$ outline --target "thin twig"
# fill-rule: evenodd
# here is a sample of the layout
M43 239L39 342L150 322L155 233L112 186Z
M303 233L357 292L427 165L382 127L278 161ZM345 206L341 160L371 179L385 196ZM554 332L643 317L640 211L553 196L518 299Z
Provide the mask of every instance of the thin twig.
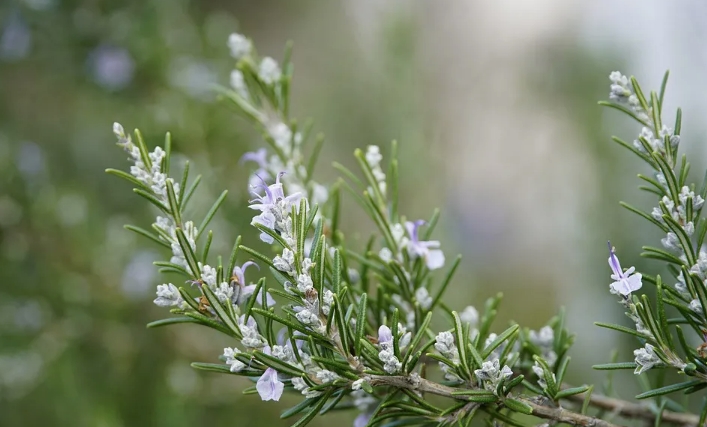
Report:
M401 389L401 388L419 391L425 393L429 393L458 400L463 400L467 398L460 395L453 395L454 392L459 390L427 380L415 374L408 376L387 376L371 375L365 378L373 386L390 386ZM557 408L545 406L534 401L523 397L514 397L518 400L528 405L532 408L532 414L536 417L553 420L577 426L588 427L618 427L617 425L600 419L573 412L563 408Z
M593 407L609 411L625 418L642 419L653 422L656 418L656 413L648 406L602 395L600 394L592 393L589 404ZM682 426L698 426L699 418L696 414L673 412L664 410L661 417L661 421ZM579 394L568 397L568 400L575 401L579 403L584 401L586 394Z

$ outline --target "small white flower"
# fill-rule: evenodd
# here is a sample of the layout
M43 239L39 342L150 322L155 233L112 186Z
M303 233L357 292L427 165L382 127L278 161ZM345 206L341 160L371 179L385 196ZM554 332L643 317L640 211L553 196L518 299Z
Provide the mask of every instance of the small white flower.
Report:
M392 225L390 230L394 240L401 248L407 246L408 239L406 235L406 230L403 225L399 223L392 224Z
M158 285L156 295L157 293L157 297L154 301L154 305L155 304L162 307L177 306L181 305L183 300L176 286L171 283L167 284Z
M302 307L302 309L295 314L296 318L302 323L309 326L313 326L317 327L321 325L321 322L317 314L313 312L306 308Z
M684 275L683 277L682 270L678 275L677 280L679 281L674 286L677 291L682 295L686 297L690 297L690 293L685 282Z
M679 200L682 205L686 206L689 197L692 201L692 207L696 210L701 208L704 203L704 200L699 194L697 195L686 186L683 186L679 195Z
M476 377L480 384L483 384L484 388L495 393L496 393L498 385L503 381L511 377L513 373L509 367L504 365L501 369L499 359L495 359L492 361L487 361L483 363L481 368L474 371Z
M688 236L692 236L694 234L695 228L694 223L691 221L690 220L683 228L684 230Z
M655 347L647 343L644 348L634 350L635 361L637 366L634 372L637 376L642 373L661 363L661 361L655 353Z
M291 378L291 382L294 388L299 391L307 398L312 398L321 395L321 392L317 391L311 391L307 384L303 379L298 377Z
M214 293L218 299L222 303L227 303L225 302L230 301L234 293L234 289L230 284L226 282L222 282L215 290L214 288Z
M378 167L382 159L382 156L380 152L380 148L375 145L369 145L366 152L365 157L367 164L372 168Z
M702 306L700 301L698 300L700 299L694 299L690 302L689 307L693 312L700 314L702 313Z
M700 250L696 264L691 267L689 271L691 273L696 274L699 278L703 280L707 279L707 254L704 250ZM684 282L684 278L683 280L681 275L678 279L682 282Z
M399 341L399 345L400 349L403 349L409 345L411 341L412 336L412 332L403 332L401 337ZM403 325L399 323L399 329L404 329Z
M302 271L306 273L307 273L313 268L314 264L310 258L305 258L302 262Z
M127 139L126 138L126 137L123 126L119 123L118 122L114 122L113 127L113 132L119 140Z
M537 375L538 379L538 384L542 387L540 388L546 389L547 387L547 383L545 379L545 374L543 368L537 363L539 362L535 362L535 364L532 368L533 372ZM556 377L554 373L552 373L551 377L555 383L557 382Z
M273 58L269 57L264 57L261 61L258 72L260 78L265 84L270 85L280 80L281 76L281 71L277 63Z
M264 339L260 335L257 329L257 325L254 319L251 316L246 323L244 320L244 315L240 316L238 326L243 337L241 341L244 347L258 349L265 347L267 344Z
M199 266L201 271L201 278L203 282L209 286L212 290L216 287L217 273L216 269L208 265L204 265L199 262Z
M241 97L245 99L249 99L249 93L246 85L243 74L240 70L233 70L230 75L230 82L231 86Z
M294 355L290 347L286 346L274 345L271 349L271 355L281 360L288 362L294 359Z
M306 383L302 378L298 377L294 377L290 380L293 386L296 390L300 391L308 387Z
M231 52L231 56L237 60L249 55L252 49L252 44L250 40L243 35L236 33L232 33L229 37L228 42L228 46Z
M472 328L476 327L478 323L479 317L478 311L472 306L467 306L460 314L460 319L462 322L469 323Z
M539 379L544 377L544 371L540 365L536 362L532 368L533 371ZM546 387L546 385L542 387Z
M324 383L329 383L334 381L340 378L340 376L333 372L324 369L322 370L321 370L316 373L316 377Z
M273 259L273 263L276 269L288 273L292 274L295 272L294 261L294 252L286 248L283 251L282 256L277 256Z
M389 248L385 247L379 251L379 256L383 262L388 263L392 262L393 256L392 252Z
M309 274L305 274L303 273L304 274L299 274L297 278L297 287L300 292L305 293L310 290L313 289L313 282L311 277Z
M322 306L322 311L325 315L329 315L329 313L331 309L331 307L334 302L334 296L333 292L327 289L324 293L322 300L323 305Z
M421 287L415 290L415 298L418 302L420 306L423 310L427 310L432 306L433 298L429 294L428 289Z
M352 383L352 390L360 390L362 387L362 383L363 385L364 381L363 379L358 379Z
M453 359L458 357L457 351L458 352L455 342L454 337L452 333L448 331L444 331L439 333L436 337L435 349L440 352L443 356Z
M279 148L288 156L291 154L292 148L292 143L293 135L291 129L284 123L280 122L275 124L268 127L268 132L274 141L275 145ZM291 185L288 189L292 190Z
M230 365L230 372L240 372L246 365L235 357L241 352L235 348L224 348L224 352L223 355L226 360L226 364Z
M661 240L662 245L667 249L674 250L679 251L677 250L681 250L680 245L680 241L675 233L671 232L670 232L668 233L667 233L666 237L662 239Z
M632 93L628 86L629 82L628 78L624 75L623 75L618 71L613 71L609 77L613 84L610 87L610 99L614 101L621 102L627 100Z
M529 340L534 344L540 347L549 347L553 345L554 339L554 333L553 329L549 326L545 326L537 332L531 330L529 333Z
M325 203L328 199L329 194L327 188L323 185L314 182L310 185L312 186L311 197L311 201L313 205L317 204L321 206Z

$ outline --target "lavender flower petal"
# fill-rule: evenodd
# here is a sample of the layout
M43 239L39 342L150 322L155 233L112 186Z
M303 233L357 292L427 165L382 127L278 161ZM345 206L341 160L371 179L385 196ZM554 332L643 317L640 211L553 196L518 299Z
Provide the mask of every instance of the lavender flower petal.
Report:
M277 371L272 368L268 368L256 383L256 388L260 396L263 401L268 401L270 400L279 401L280 398L284 390L284 384L277 378Z

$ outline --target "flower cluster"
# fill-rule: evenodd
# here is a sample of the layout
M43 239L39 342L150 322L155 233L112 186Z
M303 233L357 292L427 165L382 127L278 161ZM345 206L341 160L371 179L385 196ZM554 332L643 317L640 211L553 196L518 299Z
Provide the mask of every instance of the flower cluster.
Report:
M552 367L557 360L557 355L554 349L554 330L549 326L544 326L538 331L529 331L529 341L540 349L542 358L546 361L548 365Z
M419 235L419 227L427 223L423 220L419 220L412 222L405 222L404 228L402 224L393 224L391 228L391 233L397 245L398 252L394 255L391 249L386 247L382 248L379 254L380 258L386 262L390 262L395 259L400 262L402 261L402 250L406 250L411 259L414 260L419 258L423 260L428 269L433 270L443 267L445 262L445 258L440 246L440 241L421 241Z
M626 76L617 71L613 71L609 77L612 83L610 87L610 99L618 104L626 106L634 113L636 118L644 124L638 137L633 143L634 148L641 153L658 152L664 154L666 153L666 147L670 150L676 150L680 141L680 136L675 134L673 130L665 125L659 126L654 121L652 107L635 92L632 84Z
M455 342L454 336L450 331L445 331L438 334L435 338L435 342L434 346L437 351L452 362L453 366L460 363L459 352ZM461 381L461 379L451 368L448 364L441 362L439 363L440 369L444 372L445 378L449 381Z
M118 139L118 145L124 148L129 155L129 160L135 163L130 168L130 173L139 181L149 187L154 195L165 205L168 203L167 194L167 183L168 177L162 170L163 161L167 153L160 147L156 147L153 152L143 154L138 146L134 144L130 135L125 133L123 126L117 122L113 124L113 132ZM175 195L179 198L179 184L170 179L173 186Z
M295 243L292 226L292 219L290 216L293 206L297 204L302 197L302 193L295 193L288 196L284 195L283 185L279 180L285 172L280 172L277 176L275 184L267 185L264 180L256 188L264 192L263 196L254 191L252 192L255 197L251 202L250 208L262 212L253 218L253 224L259 224L271 230L281 236L287 244L292 245ZM272 244L275 240L270 234L263 232L260 236L262 241Z
M610 100L614 101L620 104L625 104L642 120L646 121L650 120L648 111L644 110L637 95L630 84L629 78L618 71L615 71L610 74L609 78L612 83L610 87L610 92L609 96Z
M155 304L162 307L179 306L184 302L180 293L176 286L171 283L166 284L158 285L157 290L157 297L154 301L154 305Z
M259 187L262 182L271 182L279 176L282 171L287 172L283 180L290 191L300 194L315 204L323 204L328 198L328 189L312 180L306 167L302 147L305 138L302 133L286 120L280 108L284 94L282 69L276 60L270 57L265 57L259 60L254 55L251 41L243 35L235 33L230 35L228 45L232 55L238 63L237 68L232 71L230 77L230 85L237 96L245 103L250 114L257 119L266 139L273 146L273 153L269 154L265 148L244 154L240 162L254 162L257 166L249 181L251 187ZM267 93L265 97L255 93L249 86L244 72L249 73L250 77L261 82ZM270 102L270 107L260 104L263 100ZM256 68L250 68L253 62L257 63Z
M377 185L378 189L383 196L385 196L387 189L386 176L380 164L383 157L380 152L380 148L375 145L368 145L365 156L365 160L370 168Z
M130 168L130 172L138 181L144 185L144 190L153 196L163 206L169 206L168 186L172 187L175 199L179 197L180 186L165 174L162 169L166 153L159 145L150 154L146 150L142 151L138 145L134 144L130 135L126 134L122 125L118 123L113 123L113 133L117 137L119 146L129 153L129 159L133 164ZM168 244L172 251L171 263L181 268L189 269L185 254L177 235L177 227L181 228L187 245L195 251L198 232L192 221L187 221L182 224L178 224L173 217L157 216L153 227L158 233L158 238ZM160 306L181 306L182 300L176 287L170 283L158 286L157 297L154 302Z
M386 325L381 325L378 334L379 357L380 361L384 363L384 370L391 374L398 372L401 368L402 364L395 355L393 345L393 336L391 330Z
M653 208L652 217L661 224L666 224L663 215L669 215L685 232L688 236L692 236L695 230L693 219L689 213L695 212L702 208L704 204L704 200L700 195L696 195L688 186L683 186L678 196L677 203L672 199L666 195L661 198L659 207ZM675 232L670 231L667 236L660 241L665 248L678 252L682 251L679 240Z
M243 35L236 33L232 33L228 39L228 46L231 52L231 56L237 60L239 60L251 54L252 48L252 42L248 38Z
M654 152L659 152L664 153L666 145L664 144L667 138L669 148L673 150L678 147L680 140L680 136L674 134L674 130L665 125L663 125L658 131L657 133L651 128L644 126L639 134L638 138L634 140L633 145L638 151L643 153Z
M157 216L156 221L152 227L158 232L161 239L167 242L170 246L173 254L170 260L171 263L186 269L189 268L185 254L177 236L177 226L173 218ZM182 231L189 246L193 252L196 247L196 240L199 234L197 229L192 221L187 221L183 223Z
M545 372L540 364L536 361L532 368L533 372L535 373L538 378L538 384L542 388L546 390L548 386L547 381L545 378ZM557 381L555 374L551 373L550 377L555 384Z
M634 349L634 353L636 365L635 374L639 375L644 372L661 363L661 360L657 356L655 352L655 347L650 344L645 344L646 347L635 350Z
M270 147L244 154L242 161L258 165L249 179L253 197L248 207L257 212L251 223L268 247L263 253L236 240L230 257L208 255L214 233L206 228L226 194L220 197L197 228L181 214L197 183L188 186L188 167L181 182L189 189L183 199L178 185L168 176L170 144L148 151L138 132L135 143L118 123L112 129L132 162L130 173L115 172L138 187L136 192L162 211L151 231L133 229L172 251L170 262L156 262L164 271L183 275L190 286L179 288L172 283L159 284L154 302L180 317L153 322L152 326L191 322L220 331L233 340L220 356L221 364L193 363L196 368L245 376L255 383L253 390L265 401L279 401L285 392L294 390L304 400L283 415L302 414L298 426L331 409L357 408L354 425L468 425L476 414L485 413L490 422L523 422L514 412L577 425L599 425L587 409L595 399L590 386L566 387L565 375L571 358L567 355L574 338L567 329L564 310L536 332L512 322L503 332L491 332L501 295L486 300L482 315L470 304L457 314L441 297L458 266L458 257L442 281L432 272L446 265L440 241L428 239L439 213L429 221L408 221L398 211L396 144L386 170L378 145L354 152L364 179L336 163L347 179L328 190L311 179L312 160L304 156L308 131L289 118L288 95L292 64L267 57L259 59L248 37L232 33L227 43L237 68L230 75L231 87L220 92L261 130ZM611 104L645 126L635 144L621 143L654 168L655 179L643 177L661 199L652 213L640 213L668 235L662 242L667 250L643 247L650 257L667 261L679 284L666 288L660 276L641 275L633 266L624 272L614 249L609 243L610 291L624 307L636 330L604 323L597 324L638 337L641 347L633 351L633 361L598 365L597 369L634 369L637 375L652 369L675 369L695 380L654 389L638 398L681 390L698 391L707 381L707 306L707 250L702 246L707 229L700 214L707 190L685 184L688 165L674 171L679 137L659 119L662 97L652 92L648 103L636 81L616 72L611 74ZM361 252L347 243L340 224L340 189L352 190L379 230ZM706 343L691 349L682 335L683 324L702 332ZM647 296L637 294L645 281L656 285L659 304L654 311ZM446 312L452 324L441 333L429 326L439 321L432 313ZM445 381L437 383L427 376L430 360L438 362ZM424 400L429 393L451 399L450 406L440 408ZM682 318L669 320L664 311L668 304ZM581 413L571 406L582 394L586 395ZM255 283L246 280L246 271L261 275ZM656 414L648 409L643 418L653 423ZM602 402L594 411L604 411L607 399ZM197 241L203 232L208 236L206 243ZM669 335L676 329L680 340ZM663 410L662 417L675 416ZM245 254L253 260L239 260Z
M498 394L499 385L509 378L513 375L511 368L505 365L501 369L499 359L495 359L491 361L485 361L480 369L475 370L474 373L481 387Z

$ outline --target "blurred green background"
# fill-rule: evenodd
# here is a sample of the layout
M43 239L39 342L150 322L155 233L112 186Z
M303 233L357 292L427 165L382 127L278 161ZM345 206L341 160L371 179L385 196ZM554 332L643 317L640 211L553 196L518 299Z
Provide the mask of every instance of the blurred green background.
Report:
M669 13L672 24L660 22L664 5L659 1L614 3L547 0L536 2L313 1L61 0L5 0L0 3L0 426L264 426L292 424L278 419L282 407L298 400L291 396L279 404L241 395L242 379L192 371L189 361L214 361L229 341L194 326L147 330L145 324L166 314L151 303L160 280L151 261L164 257L153 246L122 228L125 223L149 226L155 214L123 182L102 172L108 167L127 168L126 156L114 144L112 122L142 130L151 146L162 142L165 130L172 132L176 152L204 176L200 201L213 200L224 187L230 191L227 205L213 224L216 236L212 252L227 253L237 233L254 240L245 206L247 173L237 162L243 153L263 145L257 134L226 105L215 102L209 83L227 83L232 64L226 46L227 35L236 30L252 37L260 53L280 58L286 40L295 40L294 116L313 119L328 141L318 168L318 182L334 182L333 158L350 165L353 148L401 141L402 209L411 218L428 217L437 205L444 210L438 232L449 260L456 251L465 255L465 266L446 298L458 310L469 304L481 306L485 298L501 290L507 294L499 324L512 319L537 330L564 304L570 314L570 328L577 332L574 382L599 380L587 366L606 360L616 337L591 325L594 320L623 322L619 308L607 292L606 240L611 238L625 264L655 272L656 267L638 260L640 245L655 244L660 236L617 206L621 198L650 210L652 200L633 191L643 166L608 141L611 132L630 140L639 131L595 104L608 96L608 73L615 69L637 74L648 87L656 87L665 68L673 68L675 95L669 90L669 108L678 102L692 109L682 131L688 153L705 154L696 143L704 129L693 119L706 109L693 89L705 64L703 51L685 57L686 46L699 45L694 16L706 16L697 0ZM352 239L365 239L373 228L353 208L346 223ZM336 420L349 424L355 414L341 414ZM330 425L331 417L315 421L318 426ZM657 22L650 32L641 22ZM620 351L630 358L629 344Z

